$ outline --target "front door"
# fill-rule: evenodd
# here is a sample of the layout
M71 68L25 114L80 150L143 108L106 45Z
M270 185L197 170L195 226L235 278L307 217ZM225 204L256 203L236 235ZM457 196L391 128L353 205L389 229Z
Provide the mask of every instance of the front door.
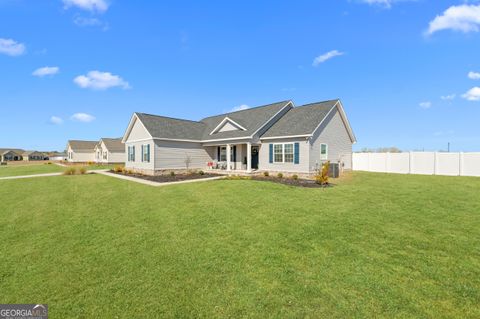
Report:
M258 146L252 146L251 153L251 161L252 169L258 169L258 157L259 150Z

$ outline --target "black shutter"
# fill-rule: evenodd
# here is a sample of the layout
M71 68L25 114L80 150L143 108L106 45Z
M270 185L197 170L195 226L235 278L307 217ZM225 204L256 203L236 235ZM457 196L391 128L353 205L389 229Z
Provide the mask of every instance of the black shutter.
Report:
M220 161L220 147L217 147L217 161Z
M237 148L235 144L233 147L233 162L236 162L237 160L237 151L236 153Z

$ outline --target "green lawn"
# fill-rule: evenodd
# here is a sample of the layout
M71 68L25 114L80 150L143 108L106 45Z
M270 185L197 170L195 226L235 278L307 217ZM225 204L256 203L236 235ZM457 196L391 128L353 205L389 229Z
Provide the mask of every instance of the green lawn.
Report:
M35 165L24 165L20 166L12 165L0 166L0 177L15 176L28 175L41 174L48 173L63 172L64 168L54 164L42 164Z
M46 164L42 163L37 165L12 165L0 166L0 177L16 176L41 174L48 173L62 172L67 168L52 164ZM85 165L88 170L109 169L114 167L114 165Z
M290 318L480 318L480 178L413 176L356 173L353 177L330 189L304 189L266 182L242 180L205 182L157 188L98 175L70 176L0 181L0 298L2 303L48 303L51 318L132 318L190 317L213 318L219 317Z

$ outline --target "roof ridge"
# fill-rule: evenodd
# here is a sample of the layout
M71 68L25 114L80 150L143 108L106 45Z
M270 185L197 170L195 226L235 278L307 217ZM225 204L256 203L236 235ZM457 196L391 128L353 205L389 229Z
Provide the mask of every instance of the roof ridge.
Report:
M249 111L256 109L270 106L276 104L292 102L292 100L283 100L285 101L281 101L267 104L253 107L247 109L230 112L223 113L206 117L202 119L202 122L205 118L206 119L219 116L237 113Z
M200 124L204 124L202 122L193 120L177 118L173 117L152 114L140 112L135 112L136 114L140 114L148 116L158 117L163 118L176 120L183 121L192 122Z
M338 97L337 99L333 99L329 100L321 101L305 104L295 107L296 108L304 107L305 106L309 106L317 104L332 102L337 102L341 100Z

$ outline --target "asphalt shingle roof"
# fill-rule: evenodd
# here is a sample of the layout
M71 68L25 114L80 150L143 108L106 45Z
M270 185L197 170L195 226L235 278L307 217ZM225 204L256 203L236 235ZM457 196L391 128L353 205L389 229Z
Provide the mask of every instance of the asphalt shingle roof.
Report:
M327 115L333 107L337 104L338 100L330 100L332 101L319 102L297 107L291 109L284 115L261 136L261 138L270 137L284 136L307 135L312 134L319 124Z
M217 139L231 138L246 137L251 136L291 101L283 101L275 103L248 109L234 112L231 112L202 119L201 122L205 124L205 129L202 135L202 140ZM247 130L241 130L218 132L211 135L209 134L227 117L234 121Z
M193 121L173 118L142 113L135 113L151 135L155 138L164 138L182 140L190 140L201 141L234 138L250 137L271 119L275 115L290 103L289 100L234 112L231 112L205 118L199 121ZM290 108L287 112L262 135L261 138L268 137L304 135L311 135L321 122L335 106L339 100L328 101L309 104L302 106ZM247 130L238 130L210 133L227 117L240 125Z
M107 149L111 152L125 152L125 147L121 140L122 139L108 138L102 138L101 141L103 141Z
M187 120L179 119L142 113L135 113L151 135L156 138L182 139L187 140L199 140L201 137L205 128L205 124L199 122Z
M96 141L92 141L74 140L69 140L68 143L70 146L74 151L93 151L98 142Z
M24 152L26 151L22 149L6 148L0 148L0 154L2 155L10 151L11 151L17 154L18 155L22 155L23 151Z

